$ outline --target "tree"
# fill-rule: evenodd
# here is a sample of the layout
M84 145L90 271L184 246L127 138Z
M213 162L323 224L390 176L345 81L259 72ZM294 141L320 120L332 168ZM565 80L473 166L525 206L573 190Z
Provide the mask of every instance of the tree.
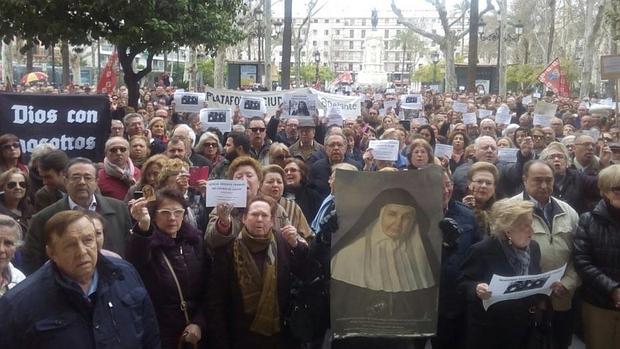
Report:
M537 84L539 75L545 67L542 65L520 64L515 64L507 67L506 78L507 85L509 89L513 90L522 91L526 90L533 85Z
M412 53L414 59L411 59L413 67L417 66L418 62L422 58L423 54L426 50L426 46L423 40L420 39L418 35L413 30L407 29L408 30L401 31L397 34L392 42L392 48L402 48L402 62L401 72L405 72L404 63L406 59L406 53Z
M300 78L307 83L312 83L312 84L316 82L316 64L303 64L300 68ZM321 81L329 81L335 79L335 74L332 70L325 66L320 65L319 70L319 77Z
M139 87L138 82L152 70L152 61L155 54L166 52L182 46L203 46L207 52L211 52L218 46L224 43L232 43L242 39L242 34L234 25L234 18L243 5L242 0L199 0L143 1L107 0L104 5L100 0L71 1L67 0L34 0L28 1L12 1L2 8L5 12L0 20L0 32L13 36L20 36L32 43L41 43L47 46L66 39L72 45L87 44L99 38L105 39L116 46L129 96L129 105L136 107L139 96ZM143 53L147 56L145 68L137 72L133 70L132 64L136 56Z
M298 87L300 85L301 67L302 62L301 53L302 48L306 47L306 45L310 29L311 20L314 15L324 7L326 3L317 9L316 7L318 4L319 0L310 0L307 6L307 13L299 27L297 28L297 32L293 39L294 47L295 58L296 72L296 83Z
M429 64L423 65L414 71L413 76L413 80L420 82L437 82L433 80L439 80L439 78L445 74L445 62L439 62L435 68L433 64Z
M592 0L586 2L586 30L584 36L584 42L583 61L581 73L581 77L580 98L588 97L590 92L590 84L592 77L592 67L594 63L595 56L598 56L598 52L594 48L595 44L603 18L604 8L606 1L602 0L598 2Z
M455 90L456 84L455 61L454 63L455 49L458 45L459 40L468 34L470 29L457 30L453 29L454 25L461 21L461 16L467 15L465 10L459 17L452 21L448 20L448 15L444 0L425 0L434 7L438 14L440 22L444 32L443 36L433 31L433 32L422 29L418 24L404 17L401 10L397 7L394 0L392 0L391 5L392 11L398 18L398 22L420 35L429 39L439 45L440 49L443 53L446 62L445 81L445 91L451 91ZM487 0L487 7L479 14L480 16L494 8L492 7L491 0Z

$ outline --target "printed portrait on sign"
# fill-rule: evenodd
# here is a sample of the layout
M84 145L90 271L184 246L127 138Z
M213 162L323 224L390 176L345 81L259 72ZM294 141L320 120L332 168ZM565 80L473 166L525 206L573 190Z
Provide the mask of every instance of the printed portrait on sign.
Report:
M208 123L217 122L219 123L226 122L226 112L222 111L214 111L208 113Z
M441 212L440 200L431 200L425 193L436 181L424 184L424 177L415 178L419 171L396 173L353 173L353 177L345 180L336 179L336 200L339 217L339 230L332 242L331 275L332 327L336 336L420 336L435 333L439 280L441 236L436 225L441 217L433 213L433 205L438 204L437 211ZM357 188L357 193L353 190L338 190L343 186ZM437 188L436 196L440 196L441 190ZM360 192L364 193L365 198L360 197ZM421 184L412 186L415 181ZM420 189L416 196L416 188Z

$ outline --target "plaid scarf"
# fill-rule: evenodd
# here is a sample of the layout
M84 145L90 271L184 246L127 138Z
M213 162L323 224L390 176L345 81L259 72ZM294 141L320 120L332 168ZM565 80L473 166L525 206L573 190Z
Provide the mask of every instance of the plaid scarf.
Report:
M124 169L118 166L109 161L109 160L106 156L104 159L104 170L106 174L112 177L119 179L129 186L136 184L136 180L133 176L135 168L131 159L127 157L127 165Z

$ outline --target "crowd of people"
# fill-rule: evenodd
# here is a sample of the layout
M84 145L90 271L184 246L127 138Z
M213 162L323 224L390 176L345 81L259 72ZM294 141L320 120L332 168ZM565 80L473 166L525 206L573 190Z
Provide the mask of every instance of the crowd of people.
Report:
M329 127L326 117L284 117L279 107L274 116L250 117L235 109L230 133L202 125L197 114L174 112L173 87L158 87L152 91L142 88L138 107L127 106L127 88L121 87L110 96L111 123L103 160L73 157L45 143L25 155L18 135L0 133L0 348L160 348L190 347L197 348L424 348L428 339L435 348L568 348L577 333L590 349L620 348L620 197L620 129L612 110L589 110L592 101L553 97L509 96L424 92L422 110L405 110L400 106L384 108L385 101L400 100L398 93L363 91L361 115ZM335 171L414 171L440 166L443 174L443 189L438 191L444 210L437 333L429 338L332 338L329 324L330 243L339 226L335 192ZM500 302L485 310L482 302L492 296L489 285L493 275L514 276L540 274L566 265L566 271L549 294ZM214 179L234 179L246 182L247 206L241 209L225 202L207 208L207 182ZM304 323L291 314L304 287L320 288ZM397 140L400 152L396 161L375 159L370 140ZM538 100L559 105L549 125L534 125L534 110ZM466 103L468 113L487 116L474 123L463 123L463 113L452 110L455 103ZM511 119L506 125L495 121L498 109L508 108ZM208 168L208 177L189 181L192 168ZM451 156L435 156L437 145L451 145ZM516 157L499 157L503 148L516 148Z

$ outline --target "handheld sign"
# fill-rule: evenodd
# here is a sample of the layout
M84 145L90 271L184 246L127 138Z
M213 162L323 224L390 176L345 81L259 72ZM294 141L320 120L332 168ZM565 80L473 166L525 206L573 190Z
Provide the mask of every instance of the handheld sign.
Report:
M405 109L416 110L421 110L423 101L422 96L419 94L411 94L407 95L401 96L401 108Z
M300 93L285 93L283 96L283 116L310 117L316 114L318 101L317 96L313 94L309 93Z
M398 159L399 147L399 140L370 140L368 148L373 150L372 151L374 159L378 160L395 161Z
M202 166L198 167L196 166L192 166L189 170L190 177L189 179L189 183L191 186L195 186L199 185L198 181L201 180L207 180L209 175L209 167L207 166Z
M335 125L342 126L344 121L341 108L338 106L333 106L329 111L328 116L328 120L327 124L328 126Z
M248 117L261 117L267 112L265 99L261 97L242 97L239 103L239 107L242 115Z
M551 116L548 115L538 114L535 113L533 119L533 126L549 127L551 124Z
M204 106L206 95L202 93L180 92L176 91L174 95L175 109L176 112L189 112L198 113Z
M452 157L453 150L453 146L444 144L436 143L434 151L434 155L439 158L443 158L444 156L448 158Z
M480 119L483 119L488 118L492 116L492 110L480 109L478 111L478 115Z
M476 113L464 113L462 117L463 121L463 122L465 125L472 124L477 124L477 118Z
M498 148L498 159L505 162L512 163L516 163L517 161L517 154L520 150L517 148Z
M468 109L468 107L466 103L458 102L453 102L452 106L452 110L456 112L467 113Z
M205 130L210 127L218 128L223 133L231 131L232 125L232 113L230 109L214 108L205 108L200 110L200 116L201 126L203 130Z
M234 207L245 208L247 203L247 185L245 181L241 180L211 180L207 182L206 207L214 207L221 203L230 203Z

